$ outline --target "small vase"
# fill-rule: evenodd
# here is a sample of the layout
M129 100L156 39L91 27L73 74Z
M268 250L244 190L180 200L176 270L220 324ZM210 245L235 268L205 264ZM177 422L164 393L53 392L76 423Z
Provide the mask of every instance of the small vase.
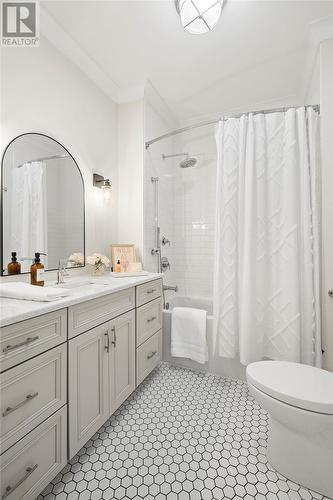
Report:
M101 276L105 274L106 268L105 264L100 264L98 265L94 265L90 267L92 267L92 271L91 272L92 276Z

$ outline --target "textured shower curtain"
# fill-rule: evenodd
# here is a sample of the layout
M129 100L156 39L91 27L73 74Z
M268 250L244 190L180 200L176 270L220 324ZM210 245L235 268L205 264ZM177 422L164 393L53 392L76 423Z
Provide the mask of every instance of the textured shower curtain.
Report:
M40 252L47 253L47 211L46 188L46 164L41 161L33 161L24 164L19 168L13 168L13 194L12 198L11 245L12 249L17 252L19 257L33 257L35 252ZM46 262L47 257L42 260Z
M318 114L311 108L298 108L284 112L251 114L236 118L231 118L219 123L216 132L218 156L217 191L216 252L214 294L214 314L219 354L224 357L234 357L239 353L241 363L246 364L267 358L305 363L320 366L321 360L319 289L319 211L317 150L318 132Z

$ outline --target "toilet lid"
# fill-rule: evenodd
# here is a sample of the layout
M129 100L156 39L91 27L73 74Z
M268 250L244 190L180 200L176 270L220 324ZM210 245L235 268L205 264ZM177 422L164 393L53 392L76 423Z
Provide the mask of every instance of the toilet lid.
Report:
M246 372L248 382L264 393L274 398L297 407L311 411L333 415L333 373L321 369L306 365L297 363L274 361L260 361L248 365Z

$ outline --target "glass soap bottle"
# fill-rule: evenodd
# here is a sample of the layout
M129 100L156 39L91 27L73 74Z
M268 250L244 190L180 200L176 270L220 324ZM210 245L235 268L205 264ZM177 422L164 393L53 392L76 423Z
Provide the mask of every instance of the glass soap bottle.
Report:
M33 285L40 286L44 286L44 266L42 262L41 264L40 257L40 253L36 251L34 262L31 266L31 284Z
M20 274L21 272L21 266L20 262L17 261L17 253L15 252L11 252L11 262L9 262L7 267L8 275L13 275Z

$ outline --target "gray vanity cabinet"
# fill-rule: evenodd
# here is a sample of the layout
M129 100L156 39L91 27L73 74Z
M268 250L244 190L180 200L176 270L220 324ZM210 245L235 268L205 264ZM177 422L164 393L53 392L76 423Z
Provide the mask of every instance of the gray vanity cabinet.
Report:
M72 457L90 438L133 391L135 387L135 311L130 311L81 335L69 340L69 456Z
M0 328L0 360L1 364L0 385L1 420L0 459L0 495L2 499L15 500L34 500L38 495L65 465L67 456L67 309L63 309Z
M109 345L110 327L109 323L105 323L69 341L69 362L68 366L69 382L69 457L73 456L103 424L109 416L109 380L110 364Z
M88 441L155 367L161 359L162 294L162 280L157 279L70 305L65 308L0 328L0 359L1 363L0 382L1 419L0 448L1 497L10 500L24 499L33 500L64 466L67 459L73 457Z
M69 308L69 336L76 334L74 338L69 338L69 354L68 358L69 374L69 458L73 456L109 418L159 362L161 358L161 348L160 335L162 306L160 297L161 289L161 280L156 280L146 284L132 288L115 293L102 299L95 299ZM84 326L89 324L103 323L82 333ZM140 306L135 309L135 297Z

